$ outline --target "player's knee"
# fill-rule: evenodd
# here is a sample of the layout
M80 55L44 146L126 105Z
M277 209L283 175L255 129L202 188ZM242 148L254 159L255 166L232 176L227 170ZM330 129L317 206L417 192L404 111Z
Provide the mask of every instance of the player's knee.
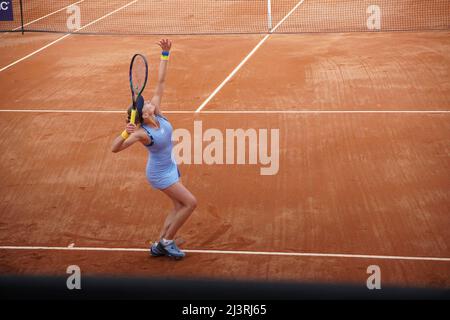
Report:
M174 207L175 211L177 211L183 207L183 203L182 203L178 201L177 201L175 202L174 203Z
M197 199L195 197L191 197L186 203L186 207L188 207L191 211L195 210L195 209L197 206Z

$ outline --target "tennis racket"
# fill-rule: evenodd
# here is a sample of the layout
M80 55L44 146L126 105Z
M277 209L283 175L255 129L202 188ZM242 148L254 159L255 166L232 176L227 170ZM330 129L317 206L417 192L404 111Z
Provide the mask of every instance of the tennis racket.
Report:
M137 109L136 102L141 95L145 88L147 82L148 76L148 66L146 58L140 54L135 54L132 59L130 65L129 75L131 92L132 92L132 108L131 112L130 121L133 124L135 124Z

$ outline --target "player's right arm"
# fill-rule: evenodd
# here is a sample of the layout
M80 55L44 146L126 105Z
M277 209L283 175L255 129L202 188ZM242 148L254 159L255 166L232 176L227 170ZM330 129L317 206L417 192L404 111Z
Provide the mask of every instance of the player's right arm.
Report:
M111 149L113 153L116 153L121 151L127 148L136 142L141 141L145 138L143 136L141 130L136 130L136 125L129 123L128 123L126 128L124 132L122 132L122 134L115 138L112 144L112 148Z

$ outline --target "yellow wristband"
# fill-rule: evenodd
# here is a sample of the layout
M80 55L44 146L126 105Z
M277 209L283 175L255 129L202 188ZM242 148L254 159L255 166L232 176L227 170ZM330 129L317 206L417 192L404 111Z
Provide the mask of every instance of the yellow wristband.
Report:
M121 137L125 140L129 137L129 135L127 131L125 130L121 133Z
M169 60L169 56L161 55L161 60Z

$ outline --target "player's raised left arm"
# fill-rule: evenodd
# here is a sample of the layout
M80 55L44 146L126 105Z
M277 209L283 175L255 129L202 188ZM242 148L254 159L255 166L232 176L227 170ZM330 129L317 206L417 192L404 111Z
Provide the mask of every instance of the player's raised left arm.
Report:
M158 43L162 50L161 57L158 74L158 79L154 94L150 102L155 106L157 111L159 111L160 106L162 98L164 92L169 56L172 44L169 39L161 39Z

